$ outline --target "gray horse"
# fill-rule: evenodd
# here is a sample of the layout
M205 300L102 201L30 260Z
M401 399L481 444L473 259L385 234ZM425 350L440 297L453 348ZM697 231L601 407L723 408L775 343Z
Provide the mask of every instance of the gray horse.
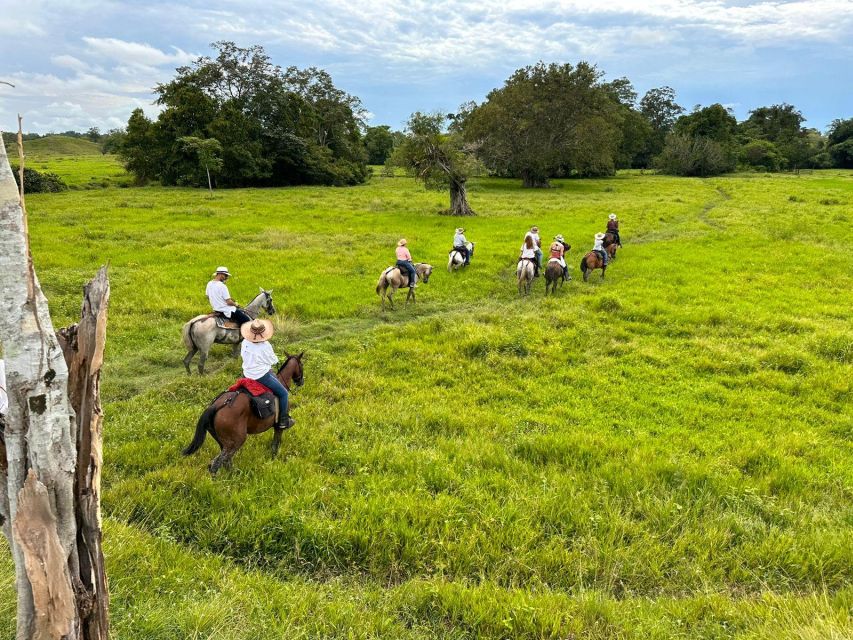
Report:
M211 346L215 343L234 345L232 349L232 356L236 358L240 351L241 335L235 324L229 323L234 328L218 326L215 318L208 314L203 314L192 319L183 326L182 333L183 341L188 350L187 354L183 360L187 373L190 373L190 363L197 351L201 353L198 368L199 374L204 374L204 366ZM243 309L252 319L256 318L261 309L270 315L275 315L275 309L272 298L272 290L268 291L261 288L259 294Z

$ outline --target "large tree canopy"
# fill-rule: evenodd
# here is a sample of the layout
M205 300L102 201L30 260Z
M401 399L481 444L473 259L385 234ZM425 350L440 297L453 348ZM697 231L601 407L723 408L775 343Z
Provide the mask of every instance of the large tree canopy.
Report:
M461 125L466 139L476 145L479 157L490 171L498 175L522 178L524 186L547 186L549 178L570 175L599 175L613 173L620 139L622 114L619 103L613 99L613 88L607 89L601 82L601 73L592 65L582 62L575 66L568 64L547 64L541 63L515 71L501 88L490 91L485 102L467 112Z
M155 123L145 121L141 112L133 114L120 150L129 169L142 179L159 179L165 184L205 184L195 152L182 142L182 138L216 139L221 146L222 169L218 181L220 186L269 186L305 183L342 185L362 182L367 174L361 133L364 113L359 100L334 86L330 76L324 71L316 69L281 68L273 64L260 45L242 49L231 42L218 42L213 45L217 52L215 58L201 57L191 65L178 68L175 79L156 87L157 103L164 108Z

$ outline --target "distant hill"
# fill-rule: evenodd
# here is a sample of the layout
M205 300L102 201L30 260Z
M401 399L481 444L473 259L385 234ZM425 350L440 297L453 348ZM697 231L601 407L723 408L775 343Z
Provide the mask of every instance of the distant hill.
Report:
M102 155L99 145L87 139L58 135L30 140L24 140L24 147L27 157L68 156ZM7 144L6 147L10 160L14 160L17 156L17 144Z

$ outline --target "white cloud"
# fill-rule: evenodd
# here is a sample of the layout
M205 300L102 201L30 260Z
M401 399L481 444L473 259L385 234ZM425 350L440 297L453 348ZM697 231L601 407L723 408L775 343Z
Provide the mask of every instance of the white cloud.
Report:
M87 45L88 52L96 56L108 60L151 67L187 64L197 57L182 50L177 47L173 47L174 53L169 54L147 44L127 41L116 38L106 38L84 37L83 40Z

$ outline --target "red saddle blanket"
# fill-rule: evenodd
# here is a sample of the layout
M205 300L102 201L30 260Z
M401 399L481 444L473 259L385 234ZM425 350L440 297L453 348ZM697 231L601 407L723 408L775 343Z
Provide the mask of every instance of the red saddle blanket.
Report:
M239 378L227 391L236 391L242 388L246 389L251 395L256 397L267 393L271 393L270 389L256 380L245 378Z

